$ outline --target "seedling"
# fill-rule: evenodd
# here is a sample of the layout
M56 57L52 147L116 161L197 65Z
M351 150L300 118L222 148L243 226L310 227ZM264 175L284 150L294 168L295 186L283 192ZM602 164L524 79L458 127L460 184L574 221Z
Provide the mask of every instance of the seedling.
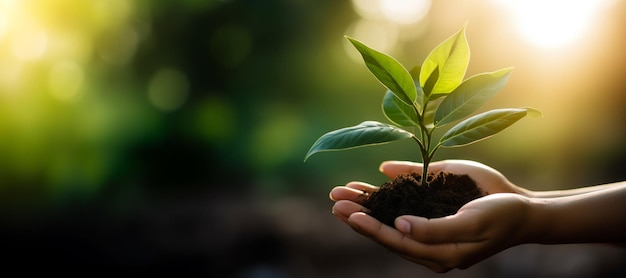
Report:
M413 139L419 147L423 166L421 184L428 183L428 167L438 149L465 146L495 135L527 115L542 115L538 110L531 108L515 108L495 109L464 119L472 114L504 87L512 70L511 67L491 72L482 73L463 80L469 63L470 53L464 27L432 50L421 66L416 66L410 72L393 57L373 49L353 38L346 36L347 40L358 50L369 70L387 90L383 98L382 107L385 116L393 124L388 124L375 121L365 121L355 126L339 129L322 135L312 146L305 157L305 161L314 154L320 152L343 150L387 143L403 139ZM458 120L463 120L452 127L436 140L433 132ZM415 132L410 132L406 128L411 128Z

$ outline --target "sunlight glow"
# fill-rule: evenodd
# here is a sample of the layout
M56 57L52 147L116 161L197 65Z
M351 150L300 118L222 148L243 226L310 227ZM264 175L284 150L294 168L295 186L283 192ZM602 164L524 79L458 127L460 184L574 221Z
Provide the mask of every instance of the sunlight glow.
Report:
M0 41L4 37L7 32L8 28L8 14L5 12L0 12ZM0 8L2 7L1 5Z
M48 34L44 29L33 26L24 26L16 30L12 43L12 52L15 57L21 60L28 61L36 60L42 57L46 52L48 45Z
M513 16L518 31L523 38L531 44L543 48L557 48L572 43L581 39L592 29L594 18L598 13L600 9L606 6L610 1L604 0L555 0L533 1L498 0L497 2L507 8Z

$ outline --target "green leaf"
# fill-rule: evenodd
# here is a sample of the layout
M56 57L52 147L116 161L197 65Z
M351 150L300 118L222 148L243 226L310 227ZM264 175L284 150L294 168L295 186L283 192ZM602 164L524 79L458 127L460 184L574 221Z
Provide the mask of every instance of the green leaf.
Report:
M394 126L374 121L365 121L358 125L332 131L321 136L312 146L305 157L305 161L312 155L319 152L330 151L334 151L381 144L413 137L413 134Z
M429 99L432 94L432 92L439 78L439 67L435 67L432 72L428 77L424 85L423 90L427 99Z
M478 74L464 81L451 93L443 100L436 112L435 117L435 126L441 126L446 124L463 118L473 113L488 100L498 93L507 83L512 68L506 68L501 70L493 72Z
M530 108L509 108L507 109L497 109L485 112L467 119L454 126L443 135L440 140L440 145L443 147L455 147L467 145L489 137L503 130L525 116L531 111L531 113L537 113L537 110Z
M441 97L439 97L443 95L440 95L436 96L432 96L427 106L423 116L424 125L429 128L433 128L434 126L434 120L435 114L439 106L445 98Z
M392 57L372 49L358 40L345 36L361 54L367 67L370 71L385 87L391 91L400 99L407 104L411 105L416 100L416 87L412 78L408 71L396 60Z
M424 92L419 82L419 75L421 70L421 66L415 66L410 70L410 74L414 82L416 89L416 98L414 104L419 113L422 113L421 109L422 110L426 101L426 97Z
M414 107L403 102L395 95L391 91L387 91L383 99L382 106L384 114L390 121L397 125L402 126L417 126L419 125L417 112Z
M465 25L460 31L443 42L431 51L423 63L420 75L420 85L424 88L427 81L437 68L438 78L432 89L431 94L445 94L449 93L461 83L463 79L469 63L470 53L468 43L465 36Z

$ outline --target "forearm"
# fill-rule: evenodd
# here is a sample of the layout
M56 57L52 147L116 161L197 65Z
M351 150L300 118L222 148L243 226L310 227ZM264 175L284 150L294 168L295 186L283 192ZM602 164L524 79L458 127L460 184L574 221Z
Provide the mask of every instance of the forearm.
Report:
M531 198L529 218L529 236L527 242L548 244L581 243L621 243L626 242L626 183L619 183L605 188L585 193L579 193L570 197L547 198Z
M550 198L571 196L593 192L601 190L609 189L622 186L626 184L626 182L618 182L614 183L583 187L579 188L563 190L541 191L533 191L520 188L518 193L528 197L535 198Z

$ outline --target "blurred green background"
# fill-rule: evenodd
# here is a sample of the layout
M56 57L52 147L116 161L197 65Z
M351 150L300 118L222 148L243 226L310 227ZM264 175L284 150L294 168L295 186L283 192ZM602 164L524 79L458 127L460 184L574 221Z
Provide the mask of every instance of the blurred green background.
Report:
M391 254L349 230L332 217L327 193L332 187L356 179L380 185L387 180L376 169L383 160L419 160L418 149L409 141L345 152L318 154L304 163L302 158L310 146L322 133L368 120L386 121L379 107L384 91L343 37L347 34L397 58L407 68L420 64L432 48L467 24L467 35L472 55L467 75L515 66L507 87L483 109L532 106L544 112L543 119L526 119L494 137L471 146L441 151L437 159L456 158L477 160L500 170L515 183L534 190L569 188L625 180L626 98L626 38L623 27L626 23L626 1L473 1L387 0L317 1L295 0L186 0L182 1L78 0L0 0L0 187L1 231L14 262L43 263L53 271L78 271L181 274L186 276L271 277L405 276L430 273ZM623 252L609 249L576 252L561 246L537 250L519 247L464 272L452 272L448 275L522 273L537 277L558 275L547 258L512 262L511 256L544 257L578 254L567 274L623 273Z

